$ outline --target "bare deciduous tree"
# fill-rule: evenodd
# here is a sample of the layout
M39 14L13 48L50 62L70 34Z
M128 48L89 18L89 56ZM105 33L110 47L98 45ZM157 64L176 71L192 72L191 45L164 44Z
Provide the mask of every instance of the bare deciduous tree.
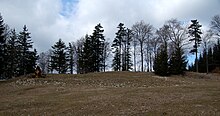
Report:
M137 35L134 36L133 34L132 44L133 42L133 54L134 62L133 60L134 64L133 63L134 67L134 72L136 72L136 53L137 41L137 37L138 39Z
M104 73L105 72L108 65L107 63L106 63L110 55L111 51L110 42L105 41L107 42L104 43L104 47L103 56L104 54L103 59L103 65L104 63L103 68Z
M220 38L220 15L215 15L212 19L211 23L211 27L214 33Z
M49 50L45 52L41 52L39 55L37 63L40 67L42 71L42 73L49 73L50 72L49 68L51 67L48 67L50 62L50 58L52 54L52 50L50 48Z
M84 59L81 59L82 56L83 44L85 40L83 36L82 38L81 38L74 43L73 42L73 46L75 53L74 52L75 56L74 54L75 57L74 58L75 70L77 74L83 73L82 64L83 66L82 61Z
M156 31L156 33L160 42L162 43L160 44L164 44L162 45L167 47L168 37L169 30L169 26L165 25L163 27Z
M187 32L187 28L182 25L181 22L176 19L170 19L172 20L168 20L166 24L167 25L169 29L168 34L167 32L170 42L170 47L171 45L169 52L172 53L175 49L180 48L182 49L184 46L189 44L190 42L188 41ZM172 48L176 48L174 49Z
M136 37L136 41L137 39L139 46L140 44L140 48L141 62L141 70L143 73L144 69L144 45L147 40L149 40L152 34L153 26L149 24L147 24L143 21L139 21L141 22L138 22L132 26L132 29L134 33L134 37Z

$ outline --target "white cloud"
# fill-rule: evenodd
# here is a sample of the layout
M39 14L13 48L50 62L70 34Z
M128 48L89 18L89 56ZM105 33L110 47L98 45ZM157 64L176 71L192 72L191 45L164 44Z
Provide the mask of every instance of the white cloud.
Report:
M97 23L101 22L105 29L107 37L113 38L116 31L116 28L119 23L122 22L128 27L130 27L136 22L142 20L153 25L158 28L163 25L166 20L173 18L177 18L184 22L188 22L192 19L198 19L202 24L207 25L211 19L211 17L217 14L220 14L220 10L219 6L220 2L217 0L172 0L166 1L168 0L137 0L139 1L133 0L80 0L78 4L76 14L73 15L74 25L76 27L83 27L82 30L78 30L79 32L74 31L77 33L84 34L90 32Z
M70 34L72 30L68 29L68 25L71 23L61 15L60 14L62 4L60 0L22 0L22 2L19 0L2 0L0 6L0 10L6 23L7 24L12 28L16 28L17 32L22 31L23 25L27 25L30 33L31 31L31 36L34 43L34 47L39 51L45 51L50 48L59 38L61 38L66 41L68 41L74 36Z
M163 25L166 20L173 18L177 18L182 21L187 22L190 20L195 18L199 20L204 27L208 27L211 17L217 14L220 14L219 0L151 0L85 0L80 0L78 1L72 0L8 0L1 0L0 10L6 23L12 28L16 28L17 31L21 31L24 24L26 24L31 34L34 45L38 51L44 51L48 49L61 37L66 43L78 39L86 34L91 34L93 29L96 24L101 23L104 28L105 32L105 36L108 38L114 38L114 35L117 30L116 28L119 23L122 22L128 27L131 27L134 23L138 21L143 20L147 23L149 23L158 28Z

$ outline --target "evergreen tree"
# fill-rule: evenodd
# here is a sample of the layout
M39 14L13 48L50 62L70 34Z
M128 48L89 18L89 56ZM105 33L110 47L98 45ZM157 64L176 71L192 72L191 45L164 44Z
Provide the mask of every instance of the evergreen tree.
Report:
M67 72L68 65L67 64L67 58L66 49L67 49L65 44L60 38L59 41L55 43L56 44L52 46L52 51L51 62L51 66L52 70L55 69L59 74L63 74Z
M209 71L210 71L214 70L215 66L214 67L213 56L213 52L212 48L209 48L208 53L208 62L209 66L208 64L209 68L208 66Z
M220 39L218 39L217 44L214 45L213 50L213 63L215 64L215 68L218 68L216 67L220 68Z
M206 56L206 49L204 49L202 54L200 54L198 61L199 68L198 69L199 72L203 73L207 72L207 66L208 66L208 70L211 72L215 70L216 71L218 71L218 69L220 66L220 45L218 41L217 44L214 45L213 48L209 48L208 52L208 56L207 54ZM206 59L207 61L208 59L208 64L210 65L207 65ZM217 70L214 69L218 68L217 69ZM207 56L207 58L205 57Z
M16 76L29 74L34 72L35 64L36 66L37 54L36 48L34 51L31 51L32 47L32 43L33 43L30 38L31 38L27 28L25 24L23 28L23 29L18 36L15 30L16 29L14 29L10 31L8 26L3 23L4 22L0 14L0 78L10 78Z
M190 40L190 41L194 41L194 47L193 45L194 49L191 50L191 53L195 53L196 55L196 72L198 72L198 60L197 56L199 44L200 44L202 40L201 41L201 36L200 36L202 33L200 27L201 29L202 25L201 26L197 20L191 20L192 24L188 27L190 36L194 37L191 39Z
M91 71L92 72L100 72L101 70L104 66L104 61L103 63L104 59L103 61L104 57L103 55L104 51L104 47L105 39L103 34L104 30L100 23L96 26L95 27L95 31L94 29L93 33L91 37L90 36L91 40L92 45L91 43L92 57L93 65L91 66L94 66L90 68L92 68Z
M28 66L30 65L29 62L29 61L33 59L31 58L36 56L31 56L36 54L31 53L33 52L29 50L31 49L33 45L31 44L33 43L30 38L31 38L27 28L26 25L24 25L23 30L23 31L19 33L18 41L19 45L18 44L19 50L19 56L20 54L19 59L20 57L19 61L20 59L19 68L19 74L21 75L25 75L32 72L33 71L29 72L30 70L34 70L35 65L31 63L32 65L33 66ZM32 69L29 69L30 68Z
M198 64L199 68L198 66L198 72L203 73L204 73L206 68L205 69L204 58L202 55L203 54L200 54L198 60Z
M5 26L3 18L0 13L0 41L1 45L3 43L5 43L5 35L4 37Z
M18 40L18 36L14 28L13 30L11 30L10 38L9 39L7 43L8 55L11 57L8 57L7 62L8 63L9 77L16 76L18 76L18 68L19 64L18 66L19 60L19 53L18 49L19 51Z
M131 65L132 67L131 55L130 48L131 50L130 46L131 48L132 35L133 37L132 32L132 30L128 29L126 31L126 36L124 42L123 40L124 45L123 43L124 47L123 56L123 61L122 70L125 71L130 71L128 70L132 69Z
M178 75L179 74L183 74L186 69L186 65L187 63L186 58L184 54L183 49L184 45L186 44L185 41L187 39L186 34L186 32L181 23L181 22L176 19L171 19L166 22L167 30L168 31L165 31L169 38L169 53L172 53L170 54L169 65L169 73L172 74Z
M200 72L206 73L204 72L208 73L207 68L208 65L207 62L208 59L207 56L208 58L206 48L204 48L202 56L202 69L201 67L202 71Z
M184 55L184 53L182 49L180 48L182 47L178 47L178 49L177 47L171 55L171 58L169 64L169 73L172 74L177 75L179 74L183 74L186 69L186 67L187 63L186 58Z
M26 68L27 74L34 73L37 59L38 59L37 51L35 48L34 51L28 51L27 60L27 70Z
M83 55L83 48L85 39L83 38L79 39L81 40L77 40L75 47L76 51L76 60L75 58L76 66L76 70L77 74L80 74L85 73L83 67L83 60L84 62Z
M115 48L117 49L114 51L113 50L114 56L112 63L112 66L114 71L120 71L121 69L121 64L120 66L121 62L120 57L120 52L119 48Z
M78 48L78 63L79 69L78 67L79 73L100 72L103 68L105 64L104 63L104 51L105 39L103 35L104 30L100 23L96 27L95 25L95 30L93 32L91 36L86 35L83 41L83 46L82 44L81 48Z
M5 51L6 39L4 34L5 30L5 26L4 21L0 13L0 79L3 78L5 78L5 73L4 75L5 69L5 60L4 62L5 58Z
M169 75L168 68L168 59L167 48L166 44L164 45L162 45L159 52L157 54L154 61L154 68L153 66L155 73L156 74L161 76L165 76Z
M116 36L114 40L113 41L112 47L114 48L113 54L114 52L115 56L114 54L113 64L112 65L113 69L118 69L119 66L119 70L116 71L122 71L122 65L124 61L121 60L123 60L122 57L122 47L123 43L121 43L126 41L124 39L126 35L126 31L123 23L120 23L117 28L118 28L118 33L117 31Z
M93 72L96 70L94 68L95 64L95 59L96 61L95 57L96 59L95 54L96 54L94 48L94 43L91 38L91 36L90 38L87 34L85 37L82 54L81 55L82 59L81 57L81 64L84 71L84 73Z
M165 25L163 27L156 31L156 35L157 33L159 40L160 38L161 43L160 47L157 49L157 53L155 55L154 64L153 69L154 67L155 74L163 76L167 76L169 74L168 70L169 72L168 67L168 54L167 49L168 43L167 45L168 40L169 26Z

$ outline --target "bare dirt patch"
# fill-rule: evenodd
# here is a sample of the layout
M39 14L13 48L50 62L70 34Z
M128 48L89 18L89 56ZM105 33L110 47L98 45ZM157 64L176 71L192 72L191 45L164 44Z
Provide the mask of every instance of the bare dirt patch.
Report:
M187 73L186 76L158 77L151 73L116 72L108 72L106 73L94 73L82 75L47 75L47 78L19 78L4 82L0 82L0 115L75 115L220 115L220 77L215 75L209 75L210 78L200 78L200 76L192 73Z

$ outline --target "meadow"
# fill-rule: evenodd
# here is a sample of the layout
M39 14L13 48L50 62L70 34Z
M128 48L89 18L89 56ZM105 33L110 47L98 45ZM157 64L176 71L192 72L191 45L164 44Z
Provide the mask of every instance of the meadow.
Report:
M45 77L47 78L38 78L20 77L5 81L0 81L0 115L57 115L127 115L144 115L142 116L149 115L220 115L220 74L200 74L187 72L185 76L179 76L163 77L157 76L152 73L130 72L107 72L105 73L73 74L75 75L67 74L50 74Z

